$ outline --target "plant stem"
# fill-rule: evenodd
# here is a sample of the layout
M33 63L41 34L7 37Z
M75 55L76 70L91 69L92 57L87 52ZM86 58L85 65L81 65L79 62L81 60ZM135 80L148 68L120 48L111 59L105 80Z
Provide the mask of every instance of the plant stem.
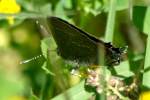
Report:
M117 0L110 0L110 6L108 16L106 29L105 36L105 41L110 42L111 42L113 41L113 37L114 33L113 35L114 29L115 19L116 5Z
M110 6L108 14L107 24L106 28L105 37L105 41L108 42L108 41L111 42L113 41L113 34L114 28L115 18L116 4L117 1L115 0L110 0ZM104 90L106 89L106 80L105 82L106 78L106 66L102 66L100 73L102 73L103 77L103 80L100 80L100 84L102 84L103 91ZM101 60L106 58L104 58L105 56L105 49L101 50L103 49L99 50L99 54L103 54L104 55L99 55L99 56ZM106 94L105 91L102 95L101 93L100 100L106 100ZM104 63L104 60L101 62ZM102 52L104 53L101 53Z

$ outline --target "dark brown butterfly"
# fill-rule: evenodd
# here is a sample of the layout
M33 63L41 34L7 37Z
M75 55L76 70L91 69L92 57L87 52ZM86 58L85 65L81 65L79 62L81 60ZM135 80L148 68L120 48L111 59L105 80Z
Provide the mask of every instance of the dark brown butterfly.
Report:
M57 50L59 55L66 60L72 61L82 65L82 64L87 65L98 65L98 62L102 59L98 59L101 57L98 57L98 51L104 50L105 52L105 56L104 65L112 66L113 65L118 65L122 59L122 57L125 53L126 49L126 47L118 48L114 47L111 43L106 43L87 33L78 28L71 24L59 18L55 17L51 17L47 19L47 20L49 24L51 32L58 47Z

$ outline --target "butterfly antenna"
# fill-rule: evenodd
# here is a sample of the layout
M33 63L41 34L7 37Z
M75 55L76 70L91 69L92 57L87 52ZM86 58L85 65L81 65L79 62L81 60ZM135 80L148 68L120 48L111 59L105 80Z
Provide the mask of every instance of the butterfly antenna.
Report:
M43 56L45 55L41 54L40 55L33 57L30 59L24 60L20 62L20 64L24 64L37 59L42 57ZM47 51L52 51L53 52L57 50L55 49L53 50L49 50Z
M43 56L42 54L37 56L36 56L30 59L24 60L20 62L20 64L24 64L37 59Z

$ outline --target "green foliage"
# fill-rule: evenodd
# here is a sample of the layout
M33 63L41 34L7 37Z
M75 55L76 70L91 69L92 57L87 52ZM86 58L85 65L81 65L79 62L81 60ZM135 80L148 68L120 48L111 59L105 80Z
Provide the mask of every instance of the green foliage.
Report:
M14 96L19 93L21 93L22 90L23 92L23 81L22 83L20 78L20 82L17 82L17 79L15 79L15 76L14 76L10 78L11 77L6 77L6 73L0 71L0 79L1 83L0 88L1 89L0 94L0 99L2 100L6 100L13 97ZM13 78L13 80L10 79Z
M145 6L147 0L139 0L132 2L128 0L17 0L21 7L21 13L14 15L15 19L15 23L11 26L7 23L6 19L7 15L0 14L0 59L1 57L0 66L0 100L5 100L14 96L20 96L24 98L20 100L68 100L66 99L75 100L86 100L90 98L95 97L96 99L104 97L104 99L106 95L100 95L92 91L87 91L85 86L87 78L88 77L84 74L89 66L80 66L79 72L82 77L75 77L71 75L71 69L75 66L63 60L57 53L57 46L55 42L52 37L51 30L47 24L48 22L35 25L35 21L40 18L43 19L49 16L56 16L66 20L70 23L77 26L96 37L108 42L112 42L115 47L129 46L128 47L127 55L125 55L125 60L120 63L120 65L109 68L106 66L99 66L100 70L98 71L103 74L104 78L99 80L104 85L103 88L107 87L106 91L110 91L119 97L125 98L129 99L130 98L137 100L141 92L145 91L150 89L150 69L150 27L150 7ZM125 85L130 90L127 95L121 92L114 87L110 87L109 81L108 81L111 76L121 79ZM35 61L22 65L18 63L22 59L26 59L39 54L42 53L43 57L35 59ZM131 89L132 83L137 85L132 89ZM22 78L17 83L18 76ZM41 24L44 28L39 27L37 28ZM16 63L17 64L12 63L11 60ZM44 39L38 38L40 37Z

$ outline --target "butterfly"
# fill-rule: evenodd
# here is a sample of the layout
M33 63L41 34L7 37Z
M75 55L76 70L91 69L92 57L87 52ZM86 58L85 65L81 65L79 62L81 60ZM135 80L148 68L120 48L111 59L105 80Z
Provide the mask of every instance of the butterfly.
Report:
M80 65L87 65L89 66L94 65L98 65L100 60L102 59L100 56L105 54L104 59L104 63L102 64L108 66L119 65L123 58L123 56L126 52L127 46L118 48L114 46L109 42L110 43L107 43L83 31L77 27L69 23L68 22L57 17L49 17L50 18L47 18L49 28L50 26L51 33L57 45L57 52L59 56L68 61L71 61L79 64ZM104 52L101 52L102 51ZM101 66L101 63L100 64Z

